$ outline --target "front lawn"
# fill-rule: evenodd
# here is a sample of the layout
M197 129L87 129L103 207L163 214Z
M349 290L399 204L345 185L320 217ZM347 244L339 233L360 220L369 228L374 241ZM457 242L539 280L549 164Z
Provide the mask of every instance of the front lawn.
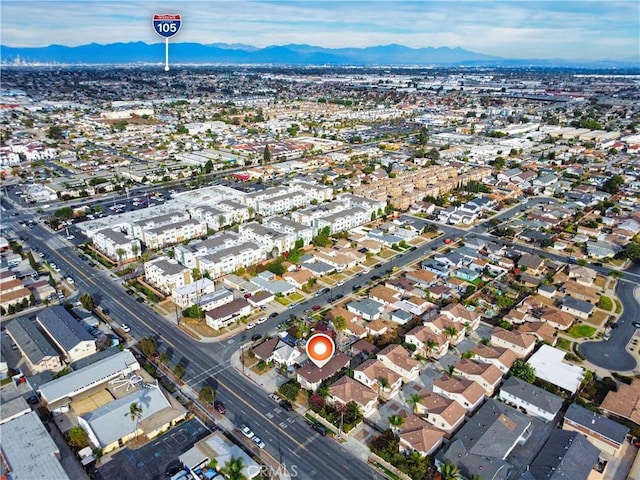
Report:
M613 308L613 302L610 297L605 296L601 296L601 297L598 303L597 302L597 307L607 311L611 311Z
M558 337L557 340L555 347L564 350L568 352L572 352L572 346L573 342L563 337Z
M570 328L566 333L570 336L574 338L590 338L596 332L596 328L588 325L581 324L577 324Z

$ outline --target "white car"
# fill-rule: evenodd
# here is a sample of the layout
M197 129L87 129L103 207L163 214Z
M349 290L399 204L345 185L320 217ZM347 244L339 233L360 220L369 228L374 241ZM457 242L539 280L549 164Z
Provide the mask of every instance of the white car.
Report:
M248 427L246 426L242 426L241 431L247 438L252 439L256 436L255 435L253 431Z
M73 278L69 276L70 277L66 277L66 281L71 284L75 284L75 282Z
M130 327L125 324L123 324L122 323L121 328L125 333L129 333L131 331Z
M342 286L344 285L344 281L338 281L336 285L338 286Z
M262 324L266 322L267 318L266 316L262 316L264 317L261 317L257 320L257 324Z
M246 326L246 330L249 330L255 328L256 324L254 323L248 323Z
M265 444L258 436L254 436L252 439L252 440L258 447L262 449L265 448Z

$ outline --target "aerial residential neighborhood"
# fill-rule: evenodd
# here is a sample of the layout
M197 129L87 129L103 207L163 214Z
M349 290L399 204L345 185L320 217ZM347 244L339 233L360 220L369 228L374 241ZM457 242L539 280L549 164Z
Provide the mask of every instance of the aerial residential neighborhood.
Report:
M42 64L14 56L2 60L0 164L1 472L6 479L337 479L596 480L640 479L640 200L640 92L637 68L457 66L366 66L238 64L158 66ZM317 362L310 344L320 333L333 348L326 361Z

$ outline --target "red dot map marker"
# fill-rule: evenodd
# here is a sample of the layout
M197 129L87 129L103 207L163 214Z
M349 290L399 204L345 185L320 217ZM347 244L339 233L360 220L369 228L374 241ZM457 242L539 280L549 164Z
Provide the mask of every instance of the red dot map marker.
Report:
M335 353L335 345L332 339L329 335L322 333L316 333L309 338L306 344L306 353L309 358L318 368L322 368L333 356Z

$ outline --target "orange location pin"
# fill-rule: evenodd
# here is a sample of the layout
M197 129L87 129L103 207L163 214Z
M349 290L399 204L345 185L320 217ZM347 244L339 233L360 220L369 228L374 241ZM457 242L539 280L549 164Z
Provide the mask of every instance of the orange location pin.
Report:
M331 337L323 333L316 333L309 338L306 345L306 353L309 358L318 368L322 368L333 356L335 353L335 345Z

